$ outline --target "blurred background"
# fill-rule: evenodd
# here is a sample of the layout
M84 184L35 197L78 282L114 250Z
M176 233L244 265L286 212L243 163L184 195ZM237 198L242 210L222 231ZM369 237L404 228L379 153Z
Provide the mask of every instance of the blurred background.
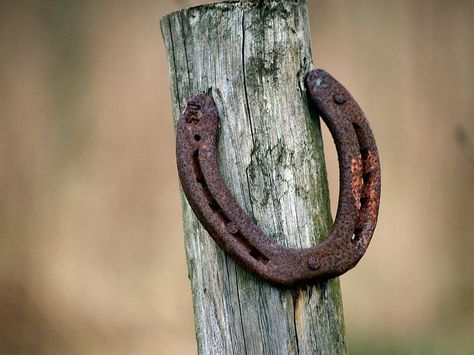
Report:
M164 14L205 1L77 1L69 0L13 1L0 0L0 354L192 354L196 353L191 298L185 261L166 54L158 22ZM311 1L309 5L314 61L345 83L366 112L378 141L383 171L382 200L379 225L369 251L356 269L341 279L349 350L354 354L474 354L474 277L472 259L474 248L474 20L473 0ZM337 199L338 174L333 143L325 129L325 147L334 212Z

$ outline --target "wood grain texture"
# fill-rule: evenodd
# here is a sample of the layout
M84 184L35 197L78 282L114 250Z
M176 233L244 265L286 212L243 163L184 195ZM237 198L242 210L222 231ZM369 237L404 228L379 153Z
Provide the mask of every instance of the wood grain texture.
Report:
M241 206L267 234L283 245L299 248L316 244L328 235L331 225L326 172L318 117L309 109L303 81L305 74L312 69L309 28L306 1L222 1L176 12L161 18L161 28L168 55L174 123L188 98L200 92L212 94L218 108L221 122L218 151L221 172L227 185ZM199 354L346 354L340 287L338 279L297 289L287 290L272 287L242 270L220 250L198 221L182 194L185 241L189 275L192 289L198 349Z

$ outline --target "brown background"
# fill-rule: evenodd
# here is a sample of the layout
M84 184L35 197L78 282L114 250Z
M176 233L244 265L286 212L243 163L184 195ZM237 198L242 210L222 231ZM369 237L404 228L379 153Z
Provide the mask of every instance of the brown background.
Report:
M176 170L167 63L158 21L163 14L204 1L0 1L0 354L195 354L191 299L185 261ZM383 192L379 226L372 244L359 267L341 278L350 351L355 354L462 354L474 349L474 292L472 258L474 250L474 105L474 2L468 0L410 1L317 1L309 3L314 61L346 84L368 115L379 144L383 171ZM337 200L338 176L335 151L326 131L325 142L333 207Z

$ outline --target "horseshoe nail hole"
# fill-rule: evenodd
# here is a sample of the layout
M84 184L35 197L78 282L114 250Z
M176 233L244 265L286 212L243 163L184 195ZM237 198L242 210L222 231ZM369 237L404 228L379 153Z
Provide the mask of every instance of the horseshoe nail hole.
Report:
M201 136L197 134L195 136L194 134L194 138L196 141L200 141L201 140Z
M356 228L354 231L354 235L352 237L352 241L358 241L360 238L363 231L363 229L361 228Z
M203 187L205 186L205 182L203 178L198 176L197 178L196 176L196 179L197 183L203 186Z
M267 264L269 260L269 259L262 255L258 250L254 249L253 249L248 253L255 259L263 263L263 264Z
M250 255L254 258L257 259L260 255L260 253L256 250L254 249L250 251Z
M361 156L363 160L366 160L368 157L368 150L367 148L363 148L362 150L361 148Z
M373 176L373 173L369 172L362 175L362 177L364 185L363 190L363 194L368 192L370 184L370 182ZM362 198L360 199L362 200ZM362 203L362 201L360 202Z
M250 256L259 262L265 265L269 262L269 259L255 248L252 246L250 244L240 230L237 230L235 234L233 234L234 237L242 247L244 250L248 252ZM234 223L229 221L228 225Z
M212 201L209 205L212 211L215 213L219 212L220 208L216 202L214 201Z

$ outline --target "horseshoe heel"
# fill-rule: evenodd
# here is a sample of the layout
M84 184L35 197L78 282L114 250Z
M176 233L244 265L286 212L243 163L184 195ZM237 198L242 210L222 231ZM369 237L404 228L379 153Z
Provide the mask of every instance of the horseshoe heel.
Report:
M354 267L366 251L376 226L380 196L380 165L374 137L363 112L346 89L325 71L318 69L310 72L305 79L310 99L319 111L334 139L339 159L340 181L339 203L334 224L328 238L323 242L313 247L301 249L288 248L273 242L246 214L235 200L225 184L219 171L217 157L217 132L219 119L216 106L210 96L202 94L190 98L178 121L176 148L178 173L185 196L200 222L219 246L238 264L249 272L273 284L288 287L304 282L319 281L340 275Z

